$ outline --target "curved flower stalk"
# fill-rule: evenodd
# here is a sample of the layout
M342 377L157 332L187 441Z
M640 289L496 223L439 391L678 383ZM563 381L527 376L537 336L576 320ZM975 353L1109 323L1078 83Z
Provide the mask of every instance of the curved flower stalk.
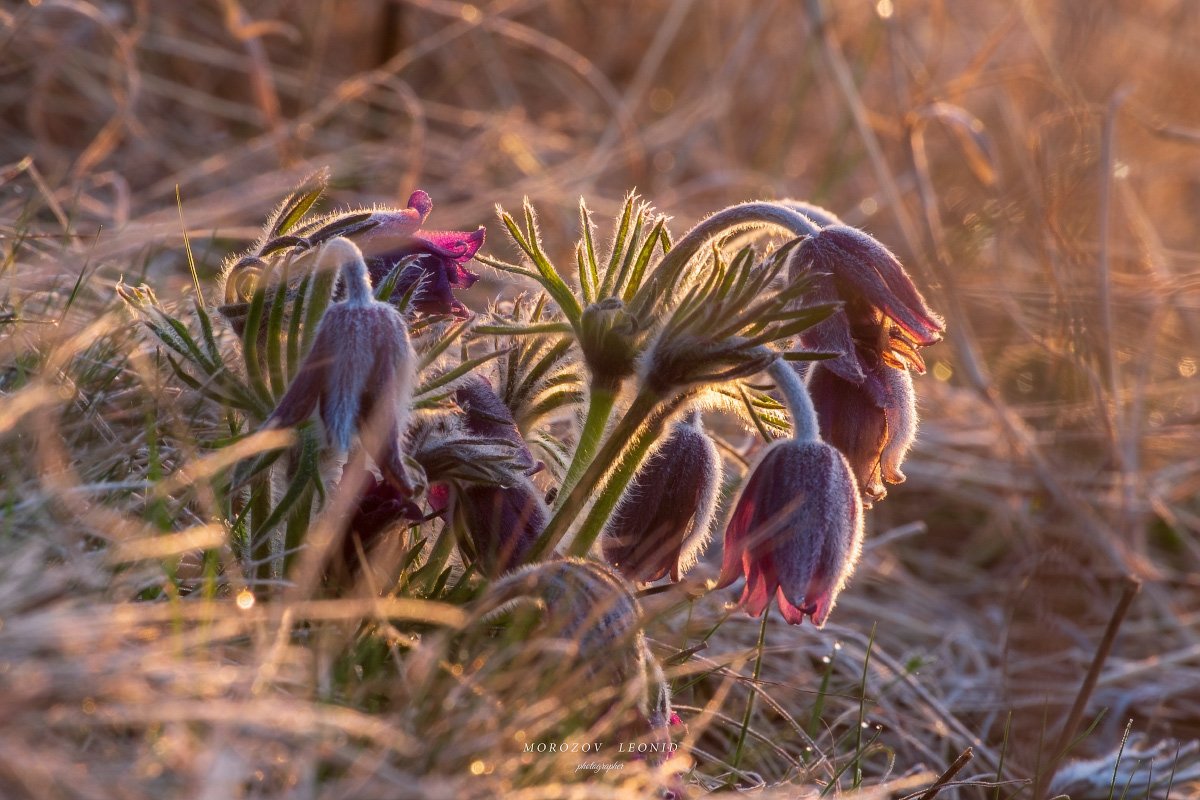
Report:
M572 540L569 553L586 554L667 420L692 397L719 385L757 374L781 357L770 345L785 341L834 312L835 306L798 306L797 300L809 286L803 279L776 289L794 242L779 249L764 262L758 263L752 248L744 248L728 263L717 250L688 291L676 302L640 358L637 394L577 484L562 496L537 552L555 545L602 481L604 486ZM814 356L801 352L786 357L803 360Z
M704 432L699 412L692 411L682 420L676 422L659 448L643 463L606 526L601 542L604 557L629 579L641 582L658 580L669 573L675 582L693 566L706 545L721 483L721 459L711 438Z
M774 595L786 622L799 625L807 615L817 627L823 626L855 566L861 550L863 530L863 509L856 482L844 455L820 439L816 413L803 384L790 365L780 361L770 368L793 416L794 436L769 445L748 475L726 529L724 558L718 587L728 586L741 576L747 580L739 603L754 617L763 614Z
M347 453L356 437L378 465L386 481L403 494L412 495L414 488L403 464L400 440L407 427L414 381L415 359L404 318L393 306L377 301L373 295L366 265L359 249L347 239L336 238L322 246L317 268L339 267L346 290L346 299L331 306L322 318L309 351L283 397L263 425L263 429L293 427L306 419L317 407L332 445L339 454Z
M835 223L802 241L791 258L790 273L793 279L809 278L813 289L805 295L805 302L842 302L843 308L828 319L802 333L799 341L806 348L837 353L837 358L816 364L809 375L809 386L820 418L822 434L848 457L867 503L885 497L884 481L896 484L904 479L900 465L915 436L917 420L910 370L924 373L925 365L918 349L939 341L944 331L944 321L930 309L896 257L873 238L859 230Z

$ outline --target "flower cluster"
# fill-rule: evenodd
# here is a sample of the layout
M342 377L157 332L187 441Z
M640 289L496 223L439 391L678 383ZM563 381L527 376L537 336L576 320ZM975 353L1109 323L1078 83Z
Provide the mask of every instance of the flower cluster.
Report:
M197 340L144 289L121 288L122 295L157 334L180 381L226 410L233 444L250 432L295 431L290 445L238 459L226 487L229 524L248 579L270 588L317 575L304 591L344 592L346 576L374 590L462 604L478 601L478 620L519 600L543 607L538 636L575 642L587 675L606 686L633 686L632 703L650 736L663 736L672 717L669 689L643 635L634 584L680 580L702 560L719 519L726 518L718 588L742 582L741 605L761 616L775 599L786 622L824 624L854 569L864 536L864 508L884 497L883 483L898 483L918 426L911 373L925 369L919 349L939 341L944 329L892 252L821 208L795 202L751 202L720 210L676 240L662 215L630 195L618 216L608 253L597 250L591 213L582 205L574 275L561 272L541 244L535 211L526 204L523 224L501 211L501 220L520 256L518 264L479 252L485 232L425 231L433 205L428 194L414 191L404 207L341 211L309 218L324 189L322 178L288 197L270 217L260 240L225 264L219 309L233 331L232 347L219 340L202 302L196 305L203 335ZM453 293L475 284L472 258L541 289L473 312ZM771 246L728 247L730 233L758 229L785 234ZM726 438L728 412L760 434L749 449ZM733 500L723 450L748 467ZM306 551L320 567L299 569Z

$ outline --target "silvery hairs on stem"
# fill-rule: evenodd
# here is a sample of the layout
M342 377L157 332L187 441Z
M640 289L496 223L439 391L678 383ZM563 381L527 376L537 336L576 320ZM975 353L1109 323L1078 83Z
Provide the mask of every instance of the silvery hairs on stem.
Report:
M405 319L394 306L375 300L366 264L358 247L347 239L338 237L324 244L318 256L317 269L339 269L346 298L330 306L322 317L311 348L282 399L264 423L263 428L293 427L306 419L317 407L330 440L340 454L348 453L356 433L365 450L373 456L385 479L405 494L414 490L403 463L400 440L408 425L415 379L416 358L410 343Z

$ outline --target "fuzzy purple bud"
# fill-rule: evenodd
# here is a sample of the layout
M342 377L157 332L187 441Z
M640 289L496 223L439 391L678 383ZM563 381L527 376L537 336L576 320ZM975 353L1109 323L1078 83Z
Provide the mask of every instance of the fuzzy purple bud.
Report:
M319 325L312 346L279 404L266 421L263 427L291 427L305 420L317 406L331 442L340 453L348 452L356 432L378 464L386 479L403 492L413 489L403 465L399 445L409 417L416 359L409 341L406 321L394 307L374 300L362 255L354 244L340 237L324 245L319 259L341 268L347 298L329 307Z
M782 613L789 624L800 624L807 615L817 627L822 627L856 564L862 544L862 507L856 483L844 456L822 441L779 440L766 449L747 479L726 530L724 557L719 586L727 586L744 574L746 583L740 602L747 612L757 617L764 612L774 594Z
M674 581L693 566L708 542L710 525L721 482L721 460L714 443L703 430L697 413L676 424L664 443L643 465L624 494L606 529L601 543L604 557L631 580L645 582L657 580L669 573Z
M474 485L461 488L454 493L455 516L466 535L465 540L460 540L460 548L471 563L477 564L482 574L495 577L520 565L544 529L550 514L538 488L526 479L510 487L483 485Z
M509 408L496 393L487 379L473 373L467 376L454 395L455 402L462 408L466 429L470 433L480 437L505 441L511 444L515 451L514 459L527 474L535 473L540 465L534 458L517 425Z

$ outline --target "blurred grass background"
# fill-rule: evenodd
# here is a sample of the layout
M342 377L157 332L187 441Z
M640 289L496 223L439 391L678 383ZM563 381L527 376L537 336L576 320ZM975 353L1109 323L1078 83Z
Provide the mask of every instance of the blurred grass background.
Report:
M252 779L262 758L349 747L369 761L388 745L327 737L329 723L306 718L304 747L238 726L235 703L209 718L185 702L156 720L155 666L184 670L174 644L144 641L109 617L105 647L78 644L78 608L115 609L162 575L149 567L112 572L85 557L93 543L155 506L147 487L191 458L184 431L197 412L158 376L111 302L114 280L150 275L164 300L179 300L190 285L180 212L205 281L228 252L241 248L276 201L308 172L330 165L338 204L401 203L417 187L434 196L433 228L489 227L489 248L503 249L492 207L535 200L551 250L567 263L579 195L608 215L633 186L674 218L676 234L707 213L746 199L795 197L822 204L892 246L948 320L950 333L917 386L925 423L903 484L872 512L865 561L826 631L770 625L762 679L783 706L805 719L824 673L841 694L825 712L855 716L868 633L875 628L867 716L888 749L863 765L873 785L939 773L968 745L977 759L961 776L1020 778L1035 774L1095 654L1128 575L1144 582L1087 706L1086 722L1108 709L1079 750L1095 757L1116 750L1129 719L1144 743L1179 740L1186 755L1200 736L1200 377L1200 102L1200 5L1189 0L865 1L730 0L497 0L476 5L446 0L214 0L207 2L45 0L0 6L0 488L3 510L0 623L0 781L15 796L154 796L154 784L190 796L235 796L249 773L254 797L310 789L319 796L386 796L394 775L351 759L371 791L309 776ZM272 644L264 626L235 660L214 651L191 665L224 690L256 675ZM504 784L460 784L456 764L426 754L412 796L466 796ZM758 621L732 617L710 644L715 654L754 646ZM117 735L84 725L102 695L113 703ZM796 778L768 753L751 767L769 783ZM465 299L478 310L504 285L492 272ZM688 624L721 618L723 598L713 598ZM724 713L740 717L746 691L739 683ZM767 732L785 725L761 707L755 724ZM661 639L678 637L678 619L662 621Z

